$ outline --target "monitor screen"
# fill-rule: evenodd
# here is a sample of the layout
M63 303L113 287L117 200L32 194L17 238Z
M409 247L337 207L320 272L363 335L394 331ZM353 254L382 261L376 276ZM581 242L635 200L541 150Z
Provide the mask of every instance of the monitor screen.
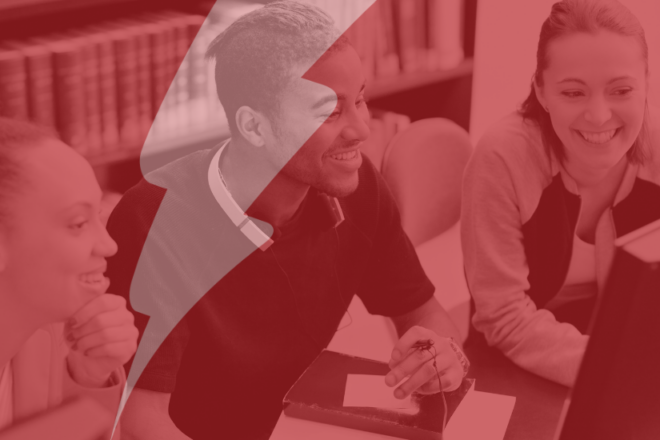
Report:
M655 440L660 438L660 316L660 222L655 222L618 240L616 254L606 286L591 325L591 336L575 386L569 398L570 402L559 437L560 440L597 439L601 440L618 439Z

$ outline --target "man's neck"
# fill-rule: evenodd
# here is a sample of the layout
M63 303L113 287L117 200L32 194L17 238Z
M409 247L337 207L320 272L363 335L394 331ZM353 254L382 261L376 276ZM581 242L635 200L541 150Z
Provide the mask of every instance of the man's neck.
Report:
M275 227L279 227L287 223L294 215L307 194L309 187L283 174L271 163L265 160L261 151L249 145L244 145L239 141L232 140L223 151L219 164L221 175L232 197L242 210L252 217L265 221Z

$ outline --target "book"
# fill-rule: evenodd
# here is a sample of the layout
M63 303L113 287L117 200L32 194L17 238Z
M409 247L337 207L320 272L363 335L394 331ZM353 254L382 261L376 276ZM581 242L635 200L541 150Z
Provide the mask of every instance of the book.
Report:
M40 39L50 50L53 57L55 112L58 131L62 140L81 154L87 154L86 132L85 99L83 61L83 55L79 40L68 38L62 34L47 38Z
M418 21L417 16L417 3L421 0L393 0L394 10L395 28L398 41L398 49L402 71L408 73L420 70L422 62L419 44L419 33L416 27Z
M21 52L25 59L26 77L26 88L29 119L44 129L52 131L56 131L53 89L53 78L52 55L48 49L37 43L32 41L9 41L6 45Z
M27 81L25 61L25 56L18 50L10 48L0 48L0 116L21 119L28 119L28 95L26 85Z
M175 30L171 24L155 13L148 13L139 18L145 23L143 27L150 37L152 73L152 93L154 117L153 133L159 137L166 138L177 134L178 128L176 114L176 95L174 91L170 92L178 67L176 63L176 53Z
M103 129L101 106L101 90L99 80L98 52L95 47L87 38L87 33L74 31L69 34L67 38L76 39L80 46L82 58L82 71L84 95L86 126L86 155L98 155L102 151L103 143L102 133Z
M174 39L174 47L173 68L174 73L173 82L171 87L174 98L173 106L175 107L174 116L176 120L176 126L180 135L187 133L190 125L190 59L187 55L193 42L190 36L188 25L188 15L180 12L170 11L166 11L161 14L163 20L168 23L172 27Z
M113 45L116 73L117 95L117 113L119 137L122 147L127 148L136 147L140 142L141 129L140 124L139 111L137 42L134 34L119 22L113 22L101 27L101 30L106 32Z
M382 77L393 76L399 73L400 69L400 63L395 35L392 0L378 0L377 5L379 14L376 25L376 57L375 61L376 65L376 77Z
M344 407L343 402L348 374L379 375L386 375L390 370L386 363L323 350L288 392L284 400L284 413L288 416L391 436L415 440L442 440L443 418L445 410L442 393L415 397L420 411L414 414L379 408L365 407ZM467 393L473 389L474 379L466 379L456 391L443 393L447 404L447 420L449 420Z
M91 27L84 30L90 49L96 52L95 57L97 64L100 104L102 148L104 152L110 152L118 148L120 143L118 115L116 67L113 43L106 32L98 27Z
M449 69L455 67L464 59L463 40L462 34L463 30L463 18L464 0L428 0L428 33L430 65L429 68L434 69Z
M149 34L145 29L143 23L135 19L126 19L119 22L133 37L135 42L137 58L136 70L137 80L137 102L139 125L140 138L146 138L151 128L154 116L152 107L153 103L151 81L152 64L151 51L151 43Z
M217 99L215 95L208 96L208 82L215 79L213 77L209 77L205 53L210 41L201 31L203 25L205 21L204 16L198 15L190 15L186 19L188 36L191 46L188 54L189 72L189 96L190 104L189 108L190 114L190 125L192 129L208 124L209 109L208 101L211 99Z

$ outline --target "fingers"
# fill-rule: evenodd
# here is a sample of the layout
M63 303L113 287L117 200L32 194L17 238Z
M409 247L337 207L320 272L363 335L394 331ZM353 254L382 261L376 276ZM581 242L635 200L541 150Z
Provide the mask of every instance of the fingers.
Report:
M73 328L68 327L66 333L67 339L71 342L78 340L87 335L98 332L102 330L117 327L133 327L134 319L133 314L122 308L104 312L92 317L85 323Z
M137 345L131 341L124 341L100 346L87 350L86 355L91 358L111 358L120 360L122 365L125 363L131 358L134 353Z
M394 395L398 398L404 398L416 391L424 393L435 393L441 391L452 391L458 388L462 382L464 374L463 368L455 352L451 347L449 338L441 338L433 331L419 326L415 326L408 330L395 345L389 365L391 369L385 379L386 384L392 387L407 379L396 388ZM418 346L419 341L428 341L428 348ZM434 356L436 365L432 365ZM440 384L437 378L440 374Z
M419 327L412 327L397 343L393 351L393 358L390 362L391 371L386 377L385 381L388 386L393 386L400 382L404 378L413 374L424 364L432 359L435 353L438 371L443 371L450 367L456 360L455 354L449 345L448 341L444 338L439 338L433 331ZM429 350L414 348L414 344L421 339L429 339L433 341L433 345Z
M107 356L120 358L126 361L130 358L135 351L138 331L134 326L124 326L122 327L116 327L106 328L96 332L87 335L77 340L73 344L72 349L80 352L90 357Z
M393 368L391 370L386 376L385 381L388 386L393 386L397 384L406 377L416 372L421 366L429 361L433 358L432 350L420 350L414 349L409 352L407 356Z
M110 294L103 294L88 303L79 310L71 317L67 323L68 328L78 328L84 325L94 317L102 313L118 310L126 310L126 300L121 296Z
M65 337L70 348L88 357L112 357L124 364L136 351L139 332L133 323L134 319L133 314L126 309L126 300L118 295L104 294L91 301L78 311L67 323L65 327Z
M457 388L459 384L454 384L453 379L457 376L454 374L449 375L454 369L452 359L453 353L445 352L438 355L435 359L435 365L434 367L433 356L426 351L417 350L402 362L386 376L386 384L390 385L392 380L396 380L394 384L408 376L410 377L398 387L394 392L395 397L400 398L404 398L416 391L431 393L435 393L442 390L446 391ZM440 378L441 384L438 383L438 375Z
M434 339L438 337L433 331L419 326L413 326L398 340L393 349L390 364L390 368L395 367L400 362L405 359L411 350L414 350L413 345L420 340L425 339Z

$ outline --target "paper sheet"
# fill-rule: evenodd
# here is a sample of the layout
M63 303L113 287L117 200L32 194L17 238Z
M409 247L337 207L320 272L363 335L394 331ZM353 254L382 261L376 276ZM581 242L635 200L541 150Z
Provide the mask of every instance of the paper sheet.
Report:
M465 397L448 422L444 436L444 440L503 440L514 406L516 397L488 393L472 390Z
M394 397L394 391L397 387L388 387L385 383L385 376L371 375L357 375L349 374L347 377L343 406L346 407L371 407L387 409L404 410L418 410L417 406L413 403L410 396L404 399L398 399Z

